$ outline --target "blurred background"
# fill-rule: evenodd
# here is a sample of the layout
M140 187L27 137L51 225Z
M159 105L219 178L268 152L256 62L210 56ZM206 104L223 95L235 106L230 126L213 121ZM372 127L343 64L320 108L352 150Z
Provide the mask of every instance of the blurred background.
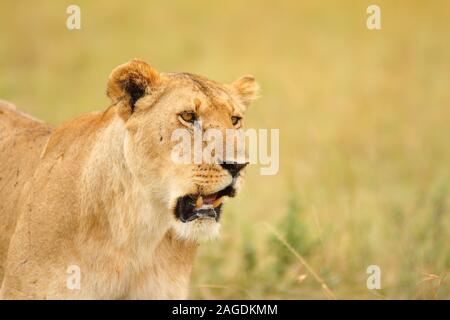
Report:
M186 71L204 75L220 82L230 82L244 74L254 74L262 88L262 97L247 112L247 127L280 129L280 170L276 176L260 176L258 166L250 167L245 188L237 199L229 203L224 211L221 240L202 245L194 268L190 298L285 299L325 298L370 299L450 298L450 202L450 1L444 1L195 1L22 1L0 2L0 97L55 125L82 112L105 109L109 103L105 93L106 78L114 67L133 58L141 58L161 71ZM380 5L382 30L369 31L366 26L366 8L372 4ZM71 3L81 7L81 30L66 29L67 8ZM368 290L366 268L375 264L381 268L381 290Z

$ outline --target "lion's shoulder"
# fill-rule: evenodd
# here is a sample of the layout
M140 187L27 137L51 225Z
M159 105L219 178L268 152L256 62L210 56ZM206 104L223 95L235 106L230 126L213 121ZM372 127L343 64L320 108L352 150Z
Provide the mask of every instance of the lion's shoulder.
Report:
M47 132L51 131L51 127L47 124L18 109L15 105L4 100L0 100L0 135L4 137L9 137L16 133L20 133L24 130L27 130L29 134L33 134L35 129L42 129ZM36 134L40 134L37 131Z
M96 142L99 133L110 124L112 120L116 115L113 110L109 109L103 112L99 112L97 111L83 114L58 126L52 133L46 145L42 155L43 157L52 153L59 153L67 151L70 149L85 149L85 151L90 150L88 146Z

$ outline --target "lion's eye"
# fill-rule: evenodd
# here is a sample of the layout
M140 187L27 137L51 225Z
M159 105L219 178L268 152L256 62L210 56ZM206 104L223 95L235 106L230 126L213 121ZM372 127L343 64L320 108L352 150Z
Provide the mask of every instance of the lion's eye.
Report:
M184 111L179 114L179 117L184 121L189 123L193 123L197 120L197 116L194 112L190 111Z
M237 126L240 122L241 121L241 117L237 116L232 116L231 119L233 126Z

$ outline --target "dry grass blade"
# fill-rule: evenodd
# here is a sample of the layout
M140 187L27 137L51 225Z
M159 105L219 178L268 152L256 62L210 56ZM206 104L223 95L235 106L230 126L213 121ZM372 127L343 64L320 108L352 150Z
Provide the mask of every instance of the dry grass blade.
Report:
M294 255L297 259L308 271L321 286L323 290L326 297L331 300L336 300L337 298L330 288L329 288L325 282L314 270L298 252L281 236L277 230L268 223L264 223L272 234Z

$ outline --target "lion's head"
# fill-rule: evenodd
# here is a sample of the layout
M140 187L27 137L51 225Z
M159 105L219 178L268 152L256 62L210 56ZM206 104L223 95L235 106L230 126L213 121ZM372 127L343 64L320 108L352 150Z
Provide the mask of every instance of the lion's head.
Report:
M120 118L125 122L126 132L124 151L127 166L133 175L139 182L160 205L168 209L171 227L179 237L194 240L213 237L218 231L223 199L233 197L238 192L246 162L238 161L231 156L216 156L214 162L206 163L177 163L173 161L173 150L179 142L172 140L173 132L178 129L185 129L194 141L195 129L201 124L201 132L213 128L225 134L227 129L240 129L243 125L243 117L248 106L257 96L258 86L253 77L245 76L229 85L223 85L200 76L186 73L159 73L143 61L133 60L114 69L109 78L107 86L107 93L116 107Z

